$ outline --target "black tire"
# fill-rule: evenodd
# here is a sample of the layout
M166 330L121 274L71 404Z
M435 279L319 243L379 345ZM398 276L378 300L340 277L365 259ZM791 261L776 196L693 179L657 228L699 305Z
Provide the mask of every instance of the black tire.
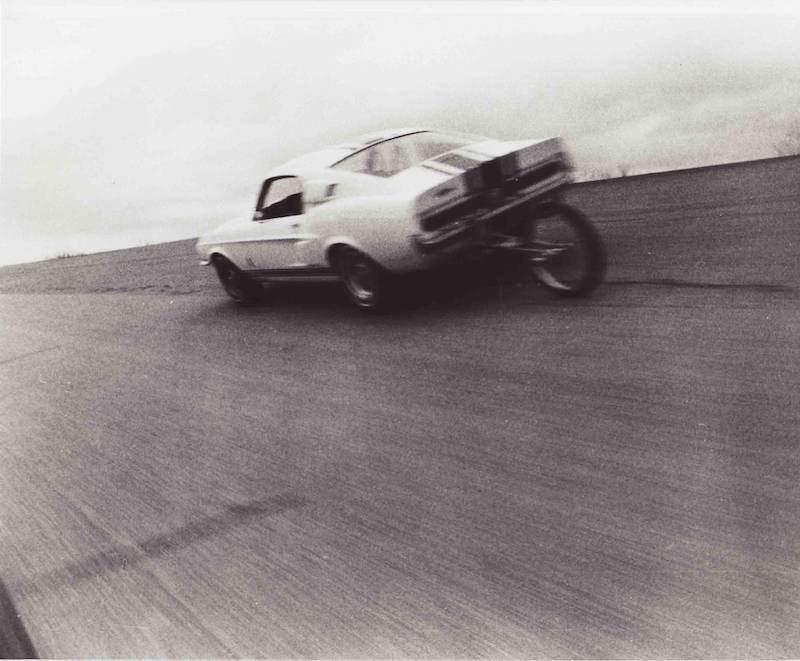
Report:
M230 298L236 302L244 305L252 303L259 300L262 292L261 287L227 259L218 255L214 257L213 262L217 275L223 288Z
M531 218L525 222L524 237L531 247L542 250L540 254L527 258L534 276L549 290L561 296L574 297L587 295L603 281L606 265L605 251L601 238L593 225L583 213L564 203L555 201L538 205L532 209Z
M350 302L360 309L367 311L381 311L387 309L391 298L389 276L379 265L358 250L345 246L336 247L331 256L331 263L342 281L345 292Z

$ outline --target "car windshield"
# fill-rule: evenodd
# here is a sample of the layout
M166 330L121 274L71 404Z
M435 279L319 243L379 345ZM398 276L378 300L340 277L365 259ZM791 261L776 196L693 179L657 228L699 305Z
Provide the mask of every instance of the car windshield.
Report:
M365 148L333 165L333 169L338 169L384 177L390 177L404 170L441 154L474 142L473 138L428 131L397 137Z

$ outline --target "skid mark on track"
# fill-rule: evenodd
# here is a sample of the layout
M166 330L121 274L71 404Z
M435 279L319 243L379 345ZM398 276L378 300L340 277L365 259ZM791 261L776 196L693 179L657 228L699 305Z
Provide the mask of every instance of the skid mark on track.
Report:
M38 658L36 651L9 595L2 581L0 581L0 658L7 659L24 659Z
M60 344L59 346L48 347L34 351L21 354L0 361L0 365L8 363L28 357L40 354L46 352L58 349L60 348Z
M745 283L707 283L669 279L655 279L651 280L618 280L608 281L604 284L612 285L666 286L680 288L715 289L755 290L770 293L792 293L796 291L794 288L783 285L771 284Z
M201 540L222 534L231 529L243 525L256 518L276 515L305 506L307 500L296 495L280 494L263 500L229 506L220 514L203 518L167 533L151 537L133 546L120 545L66 565L58 569L35 576L15 584L15 590L26 596L80 582L107 573L134 566L148 558L159 557L174 550L188 546Z

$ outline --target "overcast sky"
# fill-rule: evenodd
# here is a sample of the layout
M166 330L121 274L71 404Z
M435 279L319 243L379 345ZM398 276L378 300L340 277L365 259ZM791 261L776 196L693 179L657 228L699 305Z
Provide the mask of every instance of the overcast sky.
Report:
M771 156L792 121L800 117L800 3L790 2L511 2L278 2L201 0L194 2L26 2L2 3L2 144L0 214L0 263L190 237L251 207L264 171L290 157L367 131L394 126L435 126L509 139L560 135L566 138L581 171L614 171L620 164L642 172Z

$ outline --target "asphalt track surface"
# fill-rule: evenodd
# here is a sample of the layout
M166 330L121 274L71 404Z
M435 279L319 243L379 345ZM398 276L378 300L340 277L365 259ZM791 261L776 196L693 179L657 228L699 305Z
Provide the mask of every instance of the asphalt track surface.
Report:
M156 284L113 291L54 291L70 260L31 267L0 295L0 640L5 654L69 657L616 657L800 657L800 454L800 295L784 284L610 283L586 301L557 301L532 284L484 278L435 293L400 314L374 318L350 309L331 285L279 289L258 306L238 308L207 281L181 291ZM136 270L141 252L116 254L116 268Z

